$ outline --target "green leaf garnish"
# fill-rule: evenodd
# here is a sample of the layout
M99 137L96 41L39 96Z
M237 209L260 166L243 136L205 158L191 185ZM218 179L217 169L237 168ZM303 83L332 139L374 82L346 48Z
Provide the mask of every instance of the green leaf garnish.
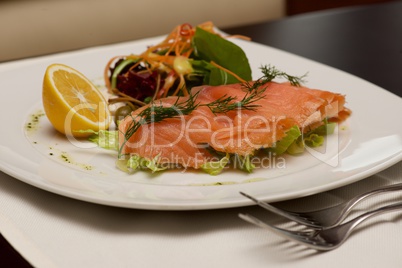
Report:
M202 60L208 62L214 62L234 73L246 81L250 81L252 79L251 70L246 54L239 46L215 34L209 32L197 27L195 34L193 37L192 42L194 50L194 58L197 60ZM227 73L223 74L221 70L210 65L205 66L211 72L208 83L210 85L218 85L236 83L240 82L235 77Z
M237 154L234 156L235 160L235 165L240 169L249 173L250 173L254 170L255 166L252 162L251 159L252 156L250 155L245 156L237 155Z
M91 133L92 135L88 137L88 140L96 144L100 147L105 149L118 150L119 143L118 140L118 131L116 130L102 130L96 131L90 129L86 130L81 130L76 132L85 133Z
M286 133L286 136L274 144L276 145L268 149L270 151L276 155L280 155L286 152L291 145L291 144L295 142L301 134L301 132L298 126L293 126L293 127L289 129Z
M222 172L222 171L229 162L230 158L228 154L222 158L218 161L211 161L204 163L201 167L202 170L211 175L217 175Z
M321 146L324 142L325 140L323 136L313 133L314 134L310 134L308 137L304 138L304 142L307 146L312 147L317 147Z
M161 167L158 162L160 155L158 155L151 159L145 158L140 156L136 154L132 154L128 159L121 159L117 160L116 165L117 167L125 172L129 173L133 173L136 171L140 169L148 169L152 171L152 173L165 170L168 167Z

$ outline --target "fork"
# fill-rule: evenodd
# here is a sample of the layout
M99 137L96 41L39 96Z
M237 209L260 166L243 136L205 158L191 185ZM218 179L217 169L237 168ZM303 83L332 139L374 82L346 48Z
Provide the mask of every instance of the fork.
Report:
M279 208L267 203L262 201L243 192L240 192L242 195L250 199L260 206L267 210L282 216L288 219L315 229L324 229L332 227L337 225L345 219L351 211L354 206L364 199L373 195L393 191L402 190L402 183L394 184L375 189L365 193L359 195L353 198L346 202L341 203L335 206L315 211L305 212L299 212L291 211Z
M296 231L286 230L263 222L257 218L246 214L239 214L239 217L262 228L268 229L285 238L314 249L322 251L327 251L335 249L344 243L354 229L354 228L367 219L373 216L379 215L386 212L402 209L402 202L396 204L385 206L380 208L363 214L343 224L326 229L318 230L312 229L309 231Z

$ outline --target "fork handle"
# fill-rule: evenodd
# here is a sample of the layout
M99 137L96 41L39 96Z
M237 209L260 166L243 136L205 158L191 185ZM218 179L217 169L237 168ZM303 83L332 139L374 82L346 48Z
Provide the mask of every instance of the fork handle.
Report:
M343 229L348 231L346 232L350 233L353 228L354 228L361 223L370 218L384 213L402 209L402 202L398 202L398 203L382 207L365 213L353 219L348 222L340 225L344 227L348 226L348 228Z
M343 221L354 206L364 199L377 194L395 191L402 190L402 183L397 183L399 184L394 184L375 189L365 193L359 195L351 199L347 202L347 204L341 214L341 218L339 218L337 222L339 222Z

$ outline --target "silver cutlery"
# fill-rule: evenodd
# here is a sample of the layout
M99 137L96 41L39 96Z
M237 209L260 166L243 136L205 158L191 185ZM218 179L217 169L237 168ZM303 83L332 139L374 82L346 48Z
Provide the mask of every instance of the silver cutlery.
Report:
M329 228L320 230L312 229L309 231L295 231L282 229L263 222L257 218L246 214L239 214L239 217L262 228L268 229L285 238L314 249L322 251L328 251L336 248L343 244L352 232L358 225L371 217L382 214L384 213L402 209L402 203L385 206L380 208L363 214L345 223Z
M371 196L378 194L394 191L402 190L402 183L398 183L400 184L395 184L381 187L359 195L346 202L341 203L335 206L315 211L305 212L301 212L291 211L279 208L267 203L260 200L245 193L241 192L241 194L255 202L258 205L267 210L291 220L315 229L323 229L332 227L337 225L345 219L349 214L354 206L358 204L361 201Z

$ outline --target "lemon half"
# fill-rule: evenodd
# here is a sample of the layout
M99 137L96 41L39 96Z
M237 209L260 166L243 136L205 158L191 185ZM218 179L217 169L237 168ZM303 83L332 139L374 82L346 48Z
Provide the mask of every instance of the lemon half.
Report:
M106 129L109 127L111 116L108 108L107 101L100 91L93 85L91 81L78 71L68 66L61 64L53 64L48 66L44 75L42 97L45 113L50 122L56 130L66 135L70 135L76 137L85 137L91 134L79 132L83 130L90 130L97 131Z

